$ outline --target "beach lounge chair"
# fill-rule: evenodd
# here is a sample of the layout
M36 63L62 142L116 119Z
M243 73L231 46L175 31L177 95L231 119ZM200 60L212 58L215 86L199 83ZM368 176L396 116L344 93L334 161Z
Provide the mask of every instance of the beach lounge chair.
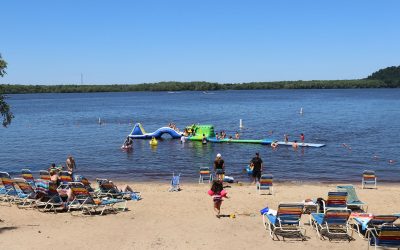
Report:
M72 175L67 171L60 171L59 175L60 185L59 184L58 189L67 189L69 188L68 184L71 182L73 182Z
M286 237L291 237L300 238L302 241L305 240L305 236L306 230L300 226L300 221L301 217L304 207L304 203L280 203L277 211L276 215L267 212L263 214L263 221L264 225L269 231L270 236L274 240L276 235L276 239L279 240L278 235L282 236L284 241Z
M379 230L374 229L367 231L368 247L373 246L377 249L377 247L391 248L395 248L400 249L400 225L398 224L388 223L390 224L383 224Z
M362 189L369 187L367 186L377 189L377 178L375 174L375 171L370 170L366 170L363 172L362 181Z
M92 194L90 195L94 195L95 190L91 187L91 184L87 178L81 175L74 175L74 182L81 182L84 186L89 192L90 193Z
M347 192L347 198L346 203L348 208L352 209L353 208L357 208L366 212L368 211L368 205L364 202L361 201L358 197L354 186L350 184L346 184L348 185L338 185L337 187L337 191L343 191Z
M371 217L353 217L354 225L356 228L359 236L362 238L366 235L368 230L380 230L381 226L385 224L390 224L396 221L396 220L400 217L396 215L375 215Z
M98 197L102 197L117 198L135 199L137 200L141 199L141 195L140 192L124 192L118 189L113 182L108 180L109 179L96 179L96 180L99 185L99 189L95 191L95 195Z
M352 236L353 232L349 224L349 218L352 210L346 209L329 209L324 213L311 213L311 222L314 228L315 228L320 239L325 239L325 236L329 238L330 242L334 237L339 237L342 239L343 237L349 241L353 240ZM348 234L351 232L351 235Z
M50 181L51 177L50 179L50 175L48 171L46 170L40 170L39 173L40 179Z
M200 167L200 172L199 170L200 175L199 179L199 183L204 183L204 181L208 181L210 183L212 180L212 175L209 167Z
M328 197L326 201L322 200L323 207L323 211L326 212L328 208L329 210L330 208L335 209L347 209L347 192L339 191L335 191L333 192L328 192Z
M68 206L68 212L74 209L82 210L82 213L86 213L91 214L99 211L96 209L101 209L100 216L107 210L115 212L119 209L114 207L116 203L121 203L124 205L120 209L125 212L127 201L123 199L117 199L111 198L107 199L95 200L81 182L70 182L69 187L74 195L74 199Z
M15 200L19 198L18 194L20 193L15 189L14 184L10 176L7 172L0 172L0 181L3 186L0 190L0 201L5 202L7 202L11 207L11 203L15 201Z
M57 190L57 185L54 183L50 181L44 180L37 180L36 183L37 189L36 187L36 192L42 193L40 194L41 198L35 202L35 205L38 210L42 212L45 212L53 210L55 214L56 212L57 214L57 210L64 210L65 208L65 204L59 194Z
M179 191L181 190L180 187L180 174L178 175L174 175L174 172L173 175L171 182L171 186L169 190L169 192Z
M257 189L259 194L261 194L261 191L264 190L268 190L271 195L273 191L273 175L271 174L262 174L260 180L256 185L256 189Z
M25 179L19 178L15 178L11 181L22 191L18 194L19 198L17 204L18 208L23 208L32 207L33 203L37 202L36 201L37 196L35 191L32 187Z
M33 189L35 186L35 182L32 172L28 169L22 169L21 171L21 175L23 179L25 179L28 183Z

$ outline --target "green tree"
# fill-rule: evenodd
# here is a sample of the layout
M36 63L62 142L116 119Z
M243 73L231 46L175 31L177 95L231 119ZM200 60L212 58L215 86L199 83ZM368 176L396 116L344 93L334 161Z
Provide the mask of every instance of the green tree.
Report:
M5 96L2 95L3 92L0 85L0 111L1 115L3 118L2 124L5 128L6 127L10 124L12 119L14 118L13 114L10 110L10 109L9 105L5 102ZM6 73L5 69L7 68L7 62L2 59L1 54L0 55L0 77L3 77Z

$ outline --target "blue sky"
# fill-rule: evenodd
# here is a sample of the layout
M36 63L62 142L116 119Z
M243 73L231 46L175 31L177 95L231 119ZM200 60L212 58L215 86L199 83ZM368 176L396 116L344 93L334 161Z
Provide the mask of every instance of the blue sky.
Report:
M230 82L329 79L348 79L363 78L378 69L389 66L400 65L400 1L394 0L377 1L343 0L320 1L302 0L258 1L198 0L94 1L71 0L67 1L15 1L3 1L0 9L2 24L0 34L0 53L9 64L6 77L0 79L0 83L23 84L79 84L82 72L84 84L105 84L155 82L162 81L195 81L200 80L225 83Z

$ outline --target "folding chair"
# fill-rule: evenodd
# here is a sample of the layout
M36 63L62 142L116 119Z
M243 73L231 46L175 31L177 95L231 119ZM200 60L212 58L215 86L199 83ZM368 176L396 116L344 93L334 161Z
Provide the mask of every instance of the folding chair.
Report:
M304 207L304 203L279 203L278 210L276 215L265 213L263 215L263 221L264 225L269 231L271 237L274 241L276 235L276 239L279 240L278 235L282 236L284 241L286 237L293 237L300 238L302 241L306 239L305 236L306 230L300 226L300 222L302 214Z
M174 173L171 181L171 188L170 186L169 192L180 191L180 174L178 175L174 175Z
M212 180L212 175L209 167L200 167L200 171L199 172L200 174L199 179L199 183L203 183L208 180L209 184Z
M353 240L352 236L353 232L349 224L349 218L352 210L346 209L327 209L325 213L311 213L311 219L312 224L316 230L318 235L320 239L325 239L324 236L328 236L330 242L333 237L345 237L349 241ZM351 232L351 235L348 233Z
M362 189L367 188L367 186L373 186L372 188L378 189L377 188L377 178L375 174L375 171L370 170L366 170L363 172L362 181Z
M257 189L259 194L261 194L261 191L264 190L268 190L271 195L273 191L273 175L271 174L263 174L260 179L258 183L257 181L256 188Z

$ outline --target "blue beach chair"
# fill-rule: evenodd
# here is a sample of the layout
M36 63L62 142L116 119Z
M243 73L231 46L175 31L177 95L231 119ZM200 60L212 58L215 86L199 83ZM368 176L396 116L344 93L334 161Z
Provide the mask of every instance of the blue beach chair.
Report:
M279 203L278 210L276 215L265 213L263 215L263 221L264 225L269 231L271 237L274 241L275 239L274 235L278 241L279 239L278 235L282 236L285 241L285 237L296 238L300 238L303 242L306 238L305 237L306 230L301 227L300 223L301 217L304 207L304 203Z
M349 224L349 218L352 210L346 209L329 209L324 213L311 213L311 222L317 233L320 239L325 239L324 235L328 238L330 242L334 237L338 237L342 238L343 237L349 241L353 240L352 239L353 231ZM348 234L351 232L351 235Z
M375 250L378 247L391 248L395 248L400 249L400 225L396 224L389 223L387 224L383 224L380 230L372 229L374 230L370 230L367 232L368 246L368 250L370 246L374 246Z
M169 192L179 191L181 190L180 187L180 174L178 175L174 175L174 173L171 181L171 186L169 190Z
M25 208L32 207L32 205L36 202L37 196L35 191L32 187L25 179L20 178L16 178L12 180L15 185L18 186L19 190L21 190L22 191L18 194L17 205L18 208Z

